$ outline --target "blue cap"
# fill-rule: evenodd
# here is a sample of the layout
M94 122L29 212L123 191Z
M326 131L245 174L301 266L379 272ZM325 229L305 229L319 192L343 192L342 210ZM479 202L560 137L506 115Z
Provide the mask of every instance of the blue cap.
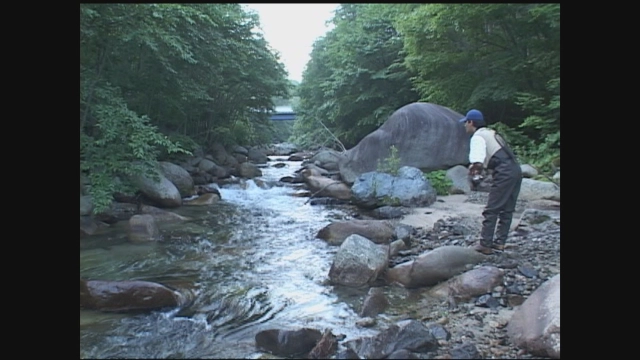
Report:
M460 124L461 123L465 122L469 120L474 120L481 123L485 123L484 122L483 114L478 110L474 109L470 110L469 110L465 117L459 120Z

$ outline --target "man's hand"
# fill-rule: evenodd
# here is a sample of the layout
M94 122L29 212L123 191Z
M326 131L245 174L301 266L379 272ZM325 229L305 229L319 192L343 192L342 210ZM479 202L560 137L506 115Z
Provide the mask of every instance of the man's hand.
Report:
M473 176L480 175L482 174L483 166L483 164L479 162L477 162L470 165L469 166L469 175L473 177Z

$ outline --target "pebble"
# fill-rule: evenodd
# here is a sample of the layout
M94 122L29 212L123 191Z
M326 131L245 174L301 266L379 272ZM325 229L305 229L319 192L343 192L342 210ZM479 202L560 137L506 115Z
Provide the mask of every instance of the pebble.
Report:
M503 282L487 293L487 297L492 297L499 302L500 306L493 310L485 307L476 307L476 299L459 303L455 311L446 308L445 302L428 311L432 314L423 320L444 325L451 336L450 340L439 339L438 355L435 359L452 359L451 351L461 343L470 342L477 346L484 358L532 358L524 349L516 348L510 341L506 331L509 317L504 313L507 309L511 311L522 304L532 292L536 290L542 283L560 272L560 250L558 225L528 227L525 232L526 224L512 232L508 241L509 249L498 256L492 256L476 266L497 266L504 272ZM441 246L454 244L465 245L476 241L479 230L469 225L468 218L451 218L438 220L432 229L420 229L413 235L411 248L400 253L406 255L402 262L413 260L427 249L434 249ZM487 194L472 193L467 202L479 201L486 203ZM447 316L443 316L443 311L448 311ZM461 228L467 226L467 231Z

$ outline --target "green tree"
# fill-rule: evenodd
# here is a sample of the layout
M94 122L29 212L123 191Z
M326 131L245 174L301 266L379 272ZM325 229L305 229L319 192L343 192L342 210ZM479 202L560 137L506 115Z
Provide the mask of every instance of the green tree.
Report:
M294 136L298 142L309 144L328 138L327 129L347 147L353 146L369 133L381 125L393 111L404 104L417 100L417 94L413 92L410 80L412 74L404 67L402 54L403 46L402 38L395 28L394 20L412 9L413 4L341 4L334 17L333 21L335 28L315 43L299 91L300 95L299 120L294 130ZM319 120L324 125L319 127Z
M244 11L240 4L80 4L80 110L81 170L88 174L92 182L91 190L102 210L116 187L126 187L126 176L122 183L111 181L113 177L129 173L140 165L149 171L160 155L182 151L180 145L163 134L206 146L216 143L231 144L235 143L250 144L269 141L267 132L273 127L266 112L273 107L273 97L288 96L289 88L284 67L261 34L254 31L259 24L258 15Z
M516 143L521 155L539 163L541 154L559 154L560 62L559 4L423 4L398 24L399 29L404 34L407 66L418 73L412 81L422 100L441 104L463 112L470 108L481 109L490 123L502 130L508 140Z

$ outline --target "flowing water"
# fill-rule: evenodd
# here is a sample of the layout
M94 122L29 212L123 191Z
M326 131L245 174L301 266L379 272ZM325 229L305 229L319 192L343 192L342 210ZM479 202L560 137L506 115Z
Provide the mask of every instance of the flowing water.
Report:
M194 299L182 308L138 314L115 314L84 310L80 312L80 358L258 358L262 354L255 346L254 334L264 329L331 328L334 334L344 334L349 339L375 334L374 330L356 327L357 313L366 290L351 290L326 284L329 270L337 249L316 238L317 232L332 221L347 218L346 210L305 203L309 198L292 196L300 189L276 181L284 176L291 176L300 166L300 162L290 162L283 158L272 157L259 178L268 186L258 186L252 179L243 184L227 185L219 187L222 201L212 206L184 206L174 211L194 220L177 224L160 224L165 240L149 244L131 244L126 241L125 222L119 223L107 232L81 241L80 260L80 278L102 280L142 280L158 282L190 295ZM285 168L273 167L277 163L285 163Z

